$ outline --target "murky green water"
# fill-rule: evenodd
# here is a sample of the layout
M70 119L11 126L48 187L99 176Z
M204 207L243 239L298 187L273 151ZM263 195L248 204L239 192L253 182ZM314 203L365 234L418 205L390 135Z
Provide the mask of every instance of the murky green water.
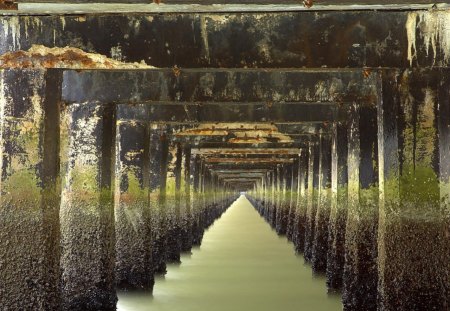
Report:
M324 279L313 277L309 266L303 264L303 258L295 256L292 246L285 238L280 238L260 216L245 197L241 197L229 209L205 234L201 248L193 249L192 255L182 257L182 265L169 265L167 275L156 279L153 295L146 293L119 293L118 311L179 311L249 311L253 310L314 311L327 311L342 310L340 297L327 295Z

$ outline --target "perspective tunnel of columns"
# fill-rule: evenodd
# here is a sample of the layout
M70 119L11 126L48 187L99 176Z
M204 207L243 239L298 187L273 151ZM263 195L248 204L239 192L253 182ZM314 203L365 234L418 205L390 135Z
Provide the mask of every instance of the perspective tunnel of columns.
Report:
M155 273L165 273L167 263L180 261L180 254L201 243L204 232L242 192L280 236L285 234L315 273L326 274L326 286L330 292L341 292L344 310L430 310L445 311L450 309L450 35L450 6L423 1L396 5L383 1L317 1L312 7L286 0L270 5L269 1L251 2L215 1L222 6L168 0L166 4L146 4L136 8L104 4L100 10L86 4L73 9L62 5L19 3L19 10L0 11L0 107L1 173L0 214L0 310L115 310L117 300L116 289L152 289ZM81 50L59 54L50 48L66 46ZM14 4L0 0L0 8L14 8Z

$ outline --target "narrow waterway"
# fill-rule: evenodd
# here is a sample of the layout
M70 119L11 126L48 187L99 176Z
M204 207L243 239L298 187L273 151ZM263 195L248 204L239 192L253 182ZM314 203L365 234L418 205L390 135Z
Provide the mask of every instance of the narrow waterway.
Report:
M327 295L324 279L313 277L310 267L304 264L303 258L295 256L292 245L285 239L277 236L245 197L241 196L227 211L205 234L201 248L194 248L191 255L182 256L182 265L169 265L167 276L157 278L153 293L119 293L118 311L231 311L273 310L294 311L327 311L342 310L340 297Z

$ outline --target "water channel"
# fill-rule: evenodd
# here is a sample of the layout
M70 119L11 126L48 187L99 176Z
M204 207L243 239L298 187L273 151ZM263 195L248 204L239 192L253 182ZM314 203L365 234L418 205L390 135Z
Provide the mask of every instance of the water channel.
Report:
M167 274L163 277L157 277L153 293L119 292L118 311L204 311L251 311L255 310L264 311L282 310L287 311L333 311L342 310L340 297L327 294L324 278L312 276L310 267L304 264L303 257L295 255L292 245L283 237L277 236L245 197L241 196L205 234L201 247L193 249L192 254L184 254L180 265L169 265Z

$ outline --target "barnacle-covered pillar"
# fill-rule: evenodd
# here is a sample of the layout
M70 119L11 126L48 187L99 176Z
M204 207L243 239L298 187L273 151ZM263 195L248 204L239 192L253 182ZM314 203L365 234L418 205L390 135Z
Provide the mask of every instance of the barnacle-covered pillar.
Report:
M298 186L298 172L299 168L298 159L296 159L293 164L291 168L291 186L288 190L290 191L289 204L289 208L287 222L287 226L286 235L289 241L293 241L293 237L295 217L295 213L297 208Z
M59 282L59 225L60 185L59 171L60 115L61 73L56 70L0 70L0 164L1 168L0 195L0 310L56 310L60 309Z
M328 252L327 259L327 286L330 291L336 291L342 289L342 280L345 257L344 246L345 248L345 236L347 213L347 197L348 175L347 161L348 151L348 141L347 124L343 122L338 122L333 124L332 137L332 187L331 206L329 226Z
M315 227L315 217L317 209L318 197L319 175L319 162L320 158L319 145L317 142L309 142L308 167L308 179L307 200L306 217L305 232L305 236L304 257L306 262L312 262L313 248L314 237Z
M114 169L115 125L115 105L91 103L75 103L65 108L63 125L64 129L61 155L64 157L64 178L60 216L61 224L61 255L63 310L115 310L117 299L114 280L115 248L113 193Z
M329 135L321 133L320 135L319 152L319 190L317 208L315 217L314 238L312 260L312 268L315 273L321 273L326 272L328 241L328 231L331 197L331 140Z
M193 206L192 197L193 190L192 188L191 169L192 159L191 148L188 146L184 146L183 151L183 167L182 171L183 185L181 186L182 196L181 201L184 205L184 207L181 222L182 220L182 230L181 237L182 241L181 246L181 250L185 252L189 252L191 250L193 242L193 223L192 204Z
M349 112L348 155L348 210L345 240L345 260L343 286L343 301L345 310L376 310L377 280L377 271L376 267L377 253L378 201L378 175L377 116L376 103L368 102L350 104Z
M416 69L401 71L388 71L383 74L383 100L379 102L378 110L380 157L380 213L378 259L378 301L380 310L448 310L450 306L450 263L449 259L450 249L450 121L450 71L446 69Z
M157 273L166 273L165 257L166 245L166 223L165 200L165 195L167 171L168 143L166 133L166 128L160 125L155 124L151 126L150 135L150 142L149 146L150 150L150 208L151 214L152 252L153 271Z
M118 120L116 130L116 170L115 193L115 224L116 246L116 283L120 289L139 288L148 289L153 286L151 223L149 194L150 172L150 129L146 123L122 119L121 111L134 108L126 106L118 106Z
M293 233L293 241L296 253L303 253L305 246L305 233L306 219L307 199L308 177L308 158L309 156L307 147L300 149L298 166L298 185L297 183L298 191L297 189L298 194L297 198L295 214Z
M201 242L203 234L203 231L201 227L200 208L200 201L201 197L200 193L201 189L201 180L202 166L201 159L200 155L196 154L195 157L192 157L191 164L191 179L193 183L191 196L192 204L192 246L199 246Z
M180 262L181 244L181 192L182 170L183 152L181 144L172 141L171 137L169 135L168 169L166 191L166 198L165 207L167 215L167 243L166 258L168 262Z
M290 165L279 166L281 167L281 182L279 196L280 194L280 201L279 205L277 209L276 218L276 230L279 235L285 235L286 233L290 202L291 191L292 175L292 170Z

